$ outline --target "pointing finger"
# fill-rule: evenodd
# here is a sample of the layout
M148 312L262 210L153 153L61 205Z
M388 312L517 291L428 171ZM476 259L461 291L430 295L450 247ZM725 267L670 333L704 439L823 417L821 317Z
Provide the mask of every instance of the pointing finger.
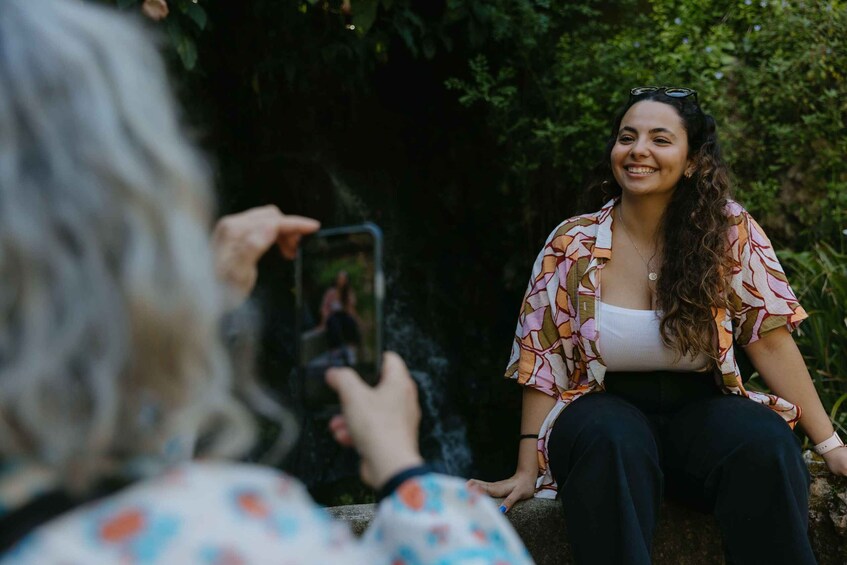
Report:
M302 216L294 215L286 215L279 218L277 225L277 229L280 234L293 233L304 235L312 233L318 230L321 226L320 222L314 219Z

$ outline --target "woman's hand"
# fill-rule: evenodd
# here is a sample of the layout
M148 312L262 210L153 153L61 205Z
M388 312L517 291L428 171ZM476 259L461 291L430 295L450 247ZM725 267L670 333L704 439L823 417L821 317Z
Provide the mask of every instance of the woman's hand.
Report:
M517 469L513 476L505 480L494 482L488 482L472 479L468 483L468 487L480 489L493 497L505 497L500 507L501 512L507 512L519 501L532 497L534 493L539 470L538 461L537 441L519 441ZM534 432L540 430L543 422L556 403L556 397L530 387L524 387L522 398L521 433Z
M292 260L296 255L297 247L302 236L316 231L321 227L318 221L300 216L286 216L275 206L269 205L226 216L219 220L213 232L212 243L216 271L219 279L232 289L231 306L238 306L249 294L255 285L258 273L257 268L258 261L275 243L284 257Z
M847 447L839 447L824 454L823 457L830 471L834 474L843 476L847 475Z
M342 445L355 447L362 458L361 475L362 481L377 490L397 473L424 463L418 448L418 429L421 415L416 387L402 358L394 353L388 352L383 355L382 371L379 384L375 387L368 386L351 368L334 368L327 371L326 381L338 393L341 401L342 414L333 417L329 425L335 439Z
M467 484L471 488L476 488L484 492L493 497L499 498L506 497L500 507L502 513L508 512L516 502L533 497L535 489L537 473L530 471L522 471L518 470L513 476L507 479L495 482L487 482L474 479L470 479Z

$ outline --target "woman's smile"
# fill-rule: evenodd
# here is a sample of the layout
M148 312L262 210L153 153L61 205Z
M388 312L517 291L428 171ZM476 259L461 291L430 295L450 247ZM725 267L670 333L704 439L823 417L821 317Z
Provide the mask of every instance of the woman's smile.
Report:
M633 165L624 167L627 173L635 177L642 177L651 175L657 171L657 169L650 167L639 166Z

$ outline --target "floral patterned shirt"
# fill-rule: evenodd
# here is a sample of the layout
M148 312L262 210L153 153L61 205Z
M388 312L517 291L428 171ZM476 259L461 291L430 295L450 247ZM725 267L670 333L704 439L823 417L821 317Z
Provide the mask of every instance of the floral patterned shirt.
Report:
M551 233L535 262L520 314L509 362L505 376L557 398L557 402L541 426L538 443L539 471L535 497L554 498L558 489L549 469L546 447L552 427L562 410L572 401L585 394L602 390L606 368L598 351L597 304L600 300L602 268L612 256L613 208L617 201L612 199L598 211L566 220ZM745 396L778 412L792 427L800 417L800 408L777 396L744 389L733 349L733 339L742 346L755 342L770 330L783 326L792 330L807 316L790 287L768 239L759 225L738 203L729 200L725 211L729 218L728 245L734 262L728 293L730 309L714 309L721 386L725 393Z
M316 506L298 481L268 468L236 463L207 462L187 464L158 478L138 483L112 496L84 505L37 528L0 558L0 564L197 564L222 565L273 564L317 564L528 564L533 562L516 533L487 496L466 489L465 481L433 473L409 479L380 504L373 523L363 537L356 540L345 523L332 520L326 511Z

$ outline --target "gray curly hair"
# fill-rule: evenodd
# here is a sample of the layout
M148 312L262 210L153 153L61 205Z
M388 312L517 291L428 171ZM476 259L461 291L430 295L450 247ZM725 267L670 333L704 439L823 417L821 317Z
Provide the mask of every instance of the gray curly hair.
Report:
M36 460L60 471L67 485L84 486L103 475L124 472L145 475L192 456L198 437L211 454L236 454L250 445L254 434L252 419L230 393L230 366L218 334L222 297L214 272L208 237L212 208L208 167L183 134L158 51L140 22L78 0L2 0L0 8L0 204L0 458Z

